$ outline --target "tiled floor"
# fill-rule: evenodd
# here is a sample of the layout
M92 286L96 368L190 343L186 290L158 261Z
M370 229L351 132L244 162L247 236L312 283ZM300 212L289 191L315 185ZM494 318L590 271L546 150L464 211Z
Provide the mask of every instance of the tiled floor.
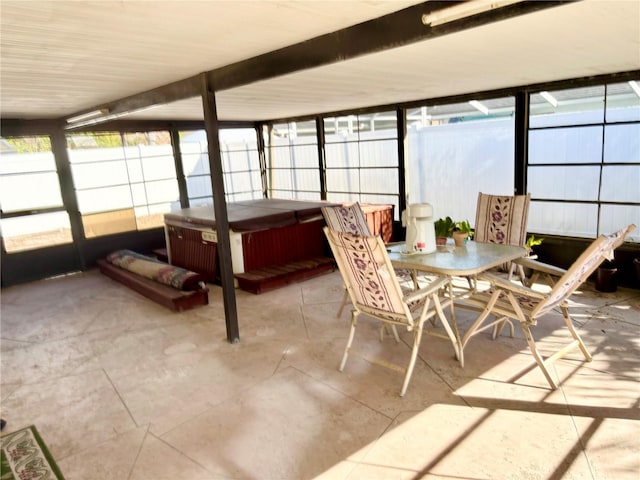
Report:
M445 479L639 479L640 471L640 291L620 289L616 294L597 293L587 284L575 298L573 313L594 360L583 364L577 351L555 364L561 388L552 392L535 364L517 327L516 338L502 337L493 342L487 333L474 337L465 350L466 366L460 368L447 341L425 336L412 380L404 399L398 396L403 375L352 356L343 373L336 371L348 333L348 312L334 318L343 292L338 272L259 296L237 291L241 342L234 345L227 343L220 287L211 286L210 305L176 315L92 270L85 273L4 289L1 294L1 414L8 422L5 432L35 423L68 480L209 479ZM409 358L408 334L399 345L388 338L379 343L375 324L362 319L355 344L370 354L404 365ZM568 337L559 315L552 315L533 330L543 354ZM463 331L472 313L460 311L460 326Z

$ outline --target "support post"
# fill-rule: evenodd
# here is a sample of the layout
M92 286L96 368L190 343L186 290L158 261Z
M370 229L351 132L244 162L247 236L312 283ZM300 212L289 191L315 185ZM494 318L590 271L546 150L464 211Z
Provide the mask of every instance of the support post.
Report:
M217 250L223 294L227 338L230 343L239 343L239 333L237 311L231 254L228 216L225 196L222 166L222 158L220 153L219 130L214 87L205 72L201 76L201 91L206 132L208 144L208 153L214 202L215 224L217 235Z

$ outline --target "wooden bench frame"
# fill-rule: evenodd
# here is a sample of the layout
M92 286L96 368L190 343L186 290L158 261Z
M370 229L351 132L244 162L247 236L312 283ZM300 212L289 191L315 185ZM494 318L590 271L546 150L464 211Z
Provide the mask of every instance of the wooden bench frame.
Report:
M182 291L141 276L113 265L102 259L98 259L97 263L100 270L103 274L121 283L144 296L174 311L178 312L199 306L208 304L208 287L193 291Z

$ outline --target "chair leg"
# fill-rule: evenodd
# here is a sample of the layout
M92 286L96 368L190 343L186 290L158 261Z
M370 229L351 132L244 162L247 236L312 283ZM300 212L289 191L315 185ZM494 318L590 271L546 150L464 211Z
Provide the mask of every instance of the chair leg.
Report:
M542 371L548 382L553 390L557 390L558 385L554 379L552 378L543 358L538 351L535 344L533 337L529 328L525 323L519 322L521 326L531 352L536 362Z
M380 341L384 341L384 335L388 330L386 329L390 329L393 336L397 344L398 342L399 344L400 340L399 335L395 324L392 324L382 323L380 329Z
M336 318L340 318L342 315L343 311L347 304L349 300L349 295L348 291L345 286L345 288L342 301L336 316Z
M359 312L353 309L352 313L352 317L350 331L348 340L339 369L342 372L345 366L349 353L354 337L356 327L358 318Z
M495 340L500 334L505 324L509 325L510 334L510 338L514 338L514 331L513 322L507 317L503 317L502 320L495 324L492 333L492 339Z
M568 328L570 333L581 351L586 361L588 362L592 361L592 357L576 330L571 320L568 310L566 306L561 306L561 310L566 324Z
M412 349L410 361L408 366L406 372L403 384L400 395L402 397L405 395L409 382L413 372L422 335L423 330L422 325L417 325L414 330L413 348Z
M493 307L498 299L500 295L500 290L496 289L493 293L490 299L485 308L474 322L469 328L464 335L460 344L460 361L461 367L464 367L464 348L472 336L476 334L478 329L490 314Z

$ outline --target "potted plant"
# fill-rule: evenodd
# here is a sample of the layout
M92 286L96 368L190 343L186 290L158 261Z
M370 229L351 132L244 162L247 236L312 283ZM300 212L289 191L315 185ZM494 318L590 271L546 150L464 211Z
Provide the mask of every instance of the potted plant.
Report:
M456 246L464 246L469 238L472 236L472 230L470 224L468 220L464 220L455 223L452 235Z
M543 238L536 238L532 233L527 239L525 245L525 247L527 251L527 256L535 258L537 256L532 254L532 250L534 246L537 246L541 244L543 240Z
M445 245L448 237L452 236L455 226L455 222L448 215L445 219L441 218L435 221L434 224L436 241L436 245Z

